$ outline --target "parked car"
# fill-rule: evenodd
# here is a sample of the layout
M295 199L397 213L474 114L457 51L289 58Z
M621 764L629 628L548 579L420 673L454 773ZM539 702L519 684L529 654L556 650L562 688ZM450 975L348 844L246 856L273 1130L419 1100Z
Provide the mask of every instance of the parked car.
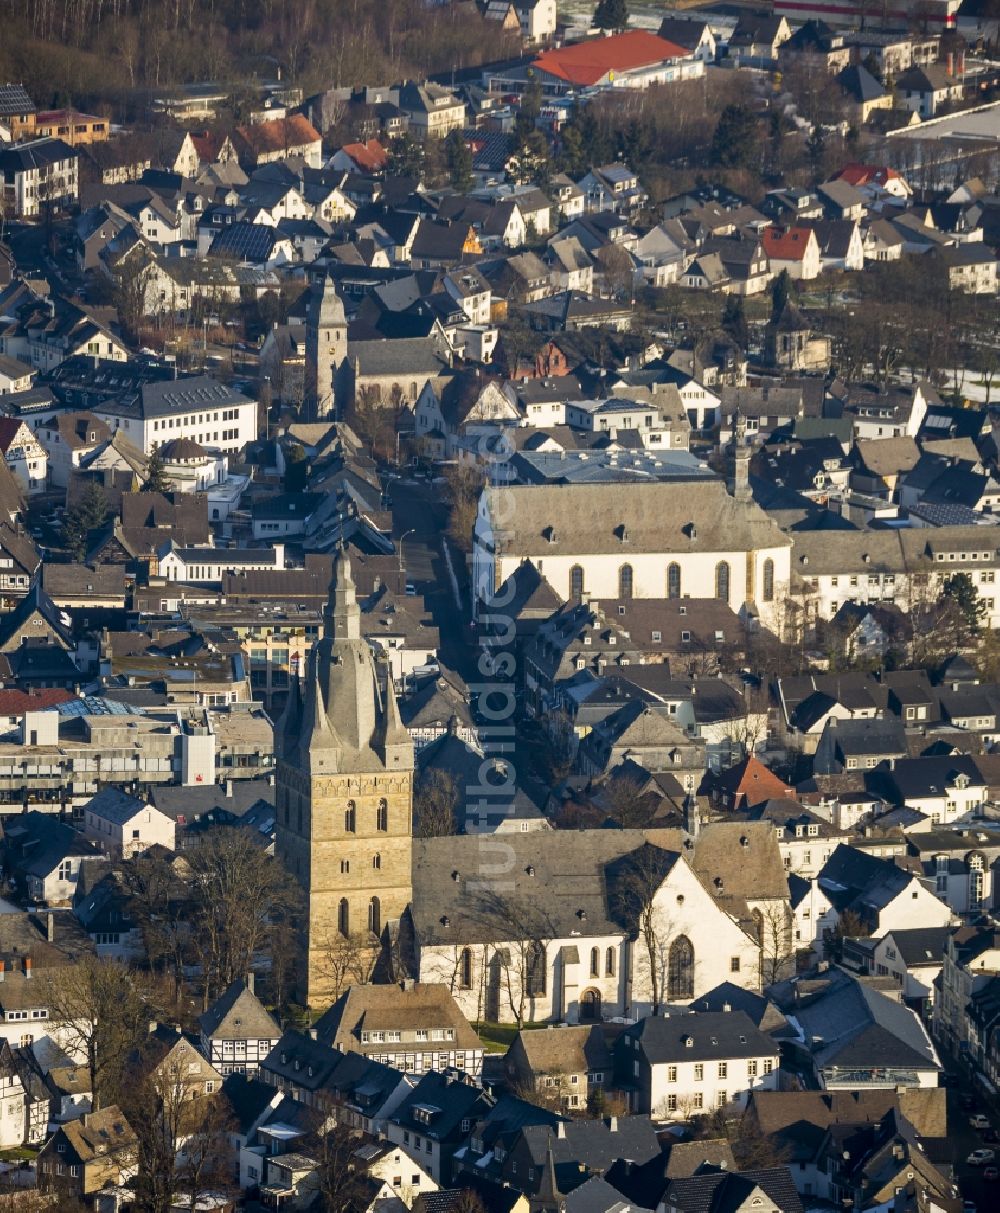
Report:
M1000 1133L995 1129L991 1127L986 1129L982 1133L982 1138L985 1143L995 1144L1000 1142Z
M967 1166L984 1167L995 1162L995 1152L991 1149L979 1148L971 1152L966 1159Z
M985 1180L996 1181L1000 1176L1000 1171L996 1166L992 1165L984 1168L983 1177Z
M969 1117L969 1123L972 1128L979 1130L987 1129L991 1127L990 1122L987 1116L981 1112L977 1112Z

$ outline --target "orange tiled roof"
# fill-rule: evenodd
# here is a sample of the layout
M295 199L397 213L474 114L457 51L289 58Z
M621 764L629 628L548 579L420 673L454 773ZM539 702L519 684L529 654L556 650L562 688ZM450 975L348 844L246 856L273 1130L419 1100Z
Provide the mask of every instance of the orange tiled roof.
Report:
M256 153L279 151L286 149L297 148L320 141L321 137L309 121L302 114L292 114L285 118L239 126L236 130L246 144Z
M845 166L838 175L838 179L846 181L854 186L858 186L873 182L883 186L889 179L899 179L902 174L890 167L852 163Z
M595 85L610 73L633 70L669 59L690 58L690 51L644 30L631 30L620 34L589 40L569 46L544 52L534 60L533 67L579 86Z
M388 152L377 139L371 139L365 142L361 142L345 144L341 150L347 155L361 168L368 171L380 171L387 166L389 158Z
M804 227L791 227L787 228L769 227L762 232L762 244L765 252L769 258L792 261L803 260L810 238L813 234L812 229Z

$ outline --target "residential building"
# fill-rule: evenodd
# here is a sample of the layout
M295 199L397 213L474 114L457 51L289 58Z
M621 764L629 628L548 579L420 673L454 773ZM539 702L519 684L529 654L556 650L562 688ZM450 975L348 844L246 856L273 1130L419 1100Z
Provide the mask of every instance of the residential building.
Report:
M153 846L162 847L172 851L175 844L175 822L151 805L114 787L105 787L86 804L83 811L84 835L104 853L115 858L130 859Z
M601 1024L571 1026L565 1025L542 1032L520 1031L511 1044L504 1059L504 1073L513 1090L527 1093L535 1100L551 1106L555 1103L570 1113L586 1108L593 1091L609 1089L613 1083L613 1058Z
M457 1069L476 1079L482 1074L482 1044L456 1004L446 984L404 983L400 985L352 984L315 1023L316 1038L343 1053L358 1053L405 1073L422 1074L434 1070Z
M253 975L234 981L199 1019L201 1050L221 1075L244 1074L251 1079L257 1076L259 1066L279 1043L282 1035L278 1024L257 998L254 991Z
M757 1088L778 1089L780 1059L776 1040L759 1030L742 1010L647 1017L625 1030L615 1042L616 1084L628 1092L631 1109L661 1118L684 1117L719 1109L745 1106L749 1091Z
M15 217L31 219L47 213L71 209L77 204L79 186L78 177L79 154L63 140L58 138L44 138L0 149L0 197L6 213Z
M96 1112L86 1113L79 1119L61 1125L39 1152L37 1164L39 1187L46 1192L62 1192L77 1197L91 1196L102 1188L127 1183L138 1170L138 1139L118 1106L113 1105Z

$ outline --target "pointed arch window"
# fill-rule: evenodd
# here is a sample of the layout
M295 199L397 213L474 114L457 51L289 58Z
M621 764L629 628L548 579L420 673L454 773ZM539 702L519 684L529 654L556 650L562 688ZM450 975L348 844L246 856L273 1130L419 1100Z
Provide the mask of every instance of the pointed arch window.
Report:
M381 934L381 917L380 902L378 896L373 896L369 902L368 913L368 926L370 933L377 936Z
M631 600L633 596L633 567L629 564L625 564L620 567L619 574L619 598L623 600Z
M582 597L584 589L584 571L581 565L573 565L570 571L570 596L572 600L579 601Z
M372 861L372 866L374 870L381 870L381 857L380 853L374 853Z
M667 995L669 999L690 999L694 997L694 948L687 936L680 935L671 943L668 956Z
M376 812L376 829L381 832L386 832L388 829L388 805L387 800L383 798L379 801Z
M341 936L348 939L350 932L350 920L349 903L346 898L342 898L339 903L338 912L338 930Z
M470 989L472 985L472 955L470 947L466 947L461 950L459 969L459 983L461 988L466 989Z
M724 561L720 561L716 566L715 579L715 594L716 598L728 603L730 599L730 567L728 562Z
M680 565L675 562L671 562L668 567L667 576L667 594L668 598L681 598L681 570Z
M616 955L614 947L610 946L606 950L605 973L606 977L614 977L616 969Z
M345 809L344 820L345 833L356 833L357 817L356 805L354 801L349 800Z
M774 563L771 558L767 558L764 562L763 567L763 583L762 592L763 600L769 602L773 601L774 597Z
M596 947L591 948L590 969L590 976L595 977L600 976L600 950Z

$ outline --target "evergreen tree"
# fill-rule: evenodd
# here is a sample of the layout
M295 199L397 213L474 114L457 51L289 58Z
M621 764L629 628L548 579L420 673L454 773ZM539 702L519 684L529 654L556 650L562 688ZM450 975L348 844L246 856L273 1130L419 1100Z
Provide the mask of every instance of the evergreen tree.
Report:
M85 554L89 532L101 526L108 515L108 504L103 489L96 481L89 481L77 502L67 510L64 518L62 535L63 543L76 560L82 560Z
M950 605L956 609L969 634L973 635L978 632L986 614L986 604L980 599L978 591L969 574L964 572L952 575L945 580L942 589L942 605Z
M170 490L171 486L165 475L162 456L158 450L154 450L147 461L147 470L146 479L142 486L141 492L155 492L164 493Z
M627 27L629 18L626 0L599 0L592 19L592 25L603 30L623 30Z
M790 281L787 269L782 271L774 280L771 285L772 311L772 320L778 320L789 302L790 288Z
M723 329L741 349L746 350L748 342L748 330L742 295L727 295L720 324Z
M815 124L806 142L806 154L813 172L814 178L819 179L822 173L826 150L826 132L821 125Z
M454 130L446 137L444 150L450 184L458 191L465 192L471 187L473 163L471 153L460 131Z
M760 139L758 117L747 105L734 103L726 106L721 113L712 141L711 154L713 162L721 167L740 168L758 168L760 163Z

